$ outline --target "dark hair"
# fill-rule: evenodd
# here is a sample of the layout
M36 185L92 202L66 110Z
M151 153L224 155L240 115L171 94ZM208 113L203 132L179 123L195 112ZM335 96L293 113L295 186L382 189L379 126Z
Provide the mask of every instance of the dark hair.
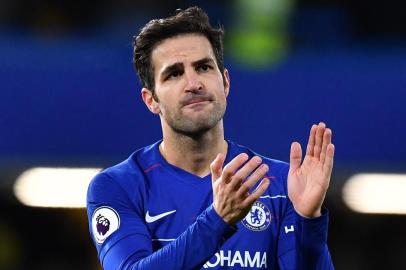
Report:
M199 7L191 7L185 10L178 9L176 14L167 18L150 20L141 30L138 36L134 37L133 42L134 53L133 57L133 61L142 85L142 86L151 90L155 96L155 92L154 69L152 64L151 55L154 48L164 40L182 34L195 33L203 35L209 40L216 58L217 65L223 76L224 69L223 56L223 41L224 31L220 26L218 29L211 27L207 14Z

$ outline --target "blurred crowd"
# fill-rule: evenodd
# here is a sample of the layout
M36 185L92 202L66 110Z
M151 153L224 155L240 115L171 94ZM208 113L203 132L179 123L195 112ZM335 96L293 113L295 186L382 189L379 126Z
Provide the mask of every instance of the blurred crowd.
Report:
M85 29L91 29L114 25L132 24L138 21L144 21L152 16L164 16L177 8L198 5L206 9L213 19L223 19L232 14L236 6L246 3L257 4L281 2L276 0L266 1L223 0L219 1L210 0L206 1L179 0L173 1L151 0L111 0L89 1L21 0L1 0L0 5L0 29L16 29L47 34L73 33L80 33ZM316 27L318 23L324 23L316 11L322 9L329 14L338 17L348 25L347 29L352 36L372 38L377 36L388 37L398 37L403 38L406 33L406 17L402 14L406 6L405 1L389 0L384 2L376 0L365 1L359 0L330 0L326 1L318 0L297 0L284 2L291 2L295 5L294 14L299 20L305 17Z

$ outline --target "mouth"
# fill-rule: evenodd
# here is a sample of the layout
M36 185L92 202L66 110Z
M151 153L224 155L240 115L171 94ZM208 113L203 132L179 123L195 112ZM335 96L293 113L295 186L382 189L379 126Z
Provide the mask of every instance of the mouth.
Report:
M184 104L185 107L188 106L200 105L201 104L210 103L211 101L210 99L206 98L193 98L191 99L186 101Z

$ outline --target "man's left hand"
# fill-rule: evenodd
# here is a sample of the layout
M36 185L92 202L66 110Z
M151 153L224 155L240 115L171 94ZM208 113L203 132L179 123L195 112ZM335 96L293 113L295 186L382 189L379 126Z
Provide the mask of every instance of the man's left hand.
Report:
M305 157L302 164L302 150L300 144L296 142L292 143L290 154L290 169L288 175L288 195L297 213L304 217L311 218L321 216L321 207L325 197L329 184L333 166L334 150L334 146L331 142L332 132L323 122L318 125L313 125L311 129Z

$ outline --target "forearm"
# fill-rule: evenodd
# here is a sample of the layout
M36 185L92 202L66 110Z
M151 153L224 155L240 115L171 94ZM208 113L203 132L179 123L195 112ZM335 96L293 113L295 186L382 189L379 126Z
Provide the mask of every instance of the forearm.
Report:
M202 267L204 263L210 259L224 242L233 232L229 225L224 222L218 215L211 206L198 217L195 223L188 227L186 231L173 241L162 248L145 257L141 258L134 255L129 258L121 265L119 269L125 270L129 269L133 270L138 269L192 269Z
M311 270L318 269L323 270L334 269L330 254L328 248L327 244L328 224L328 213L326 209L323 209L322 214L320 217L308 219L303 217L297 216L298 223L301 230L299 244L299 253L300 269L307 270L313 269Z
M326 209L322 209L322 216L315 218L305 218L300 215L294 210L293 206L289 202L284 220L281 225L278 247L278 261L280 269L287 270L329 270L334 268L327 245L328 223L328 213Z

